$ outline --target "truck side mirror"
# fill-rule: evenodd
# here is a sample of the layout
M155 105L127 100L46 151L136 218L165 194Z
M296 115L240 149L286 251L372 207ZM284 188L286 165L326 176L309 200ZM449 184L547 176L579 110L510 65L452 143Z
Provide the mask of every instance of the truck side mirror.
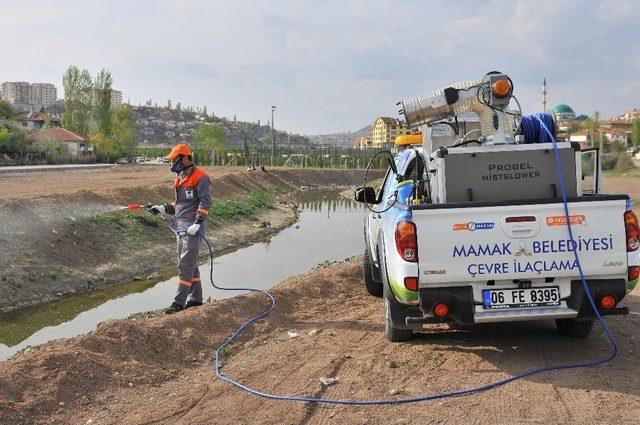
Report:
M374 188L370 187L361 187L354 190L354 199L356 202L372 204L377 204L378 200Z

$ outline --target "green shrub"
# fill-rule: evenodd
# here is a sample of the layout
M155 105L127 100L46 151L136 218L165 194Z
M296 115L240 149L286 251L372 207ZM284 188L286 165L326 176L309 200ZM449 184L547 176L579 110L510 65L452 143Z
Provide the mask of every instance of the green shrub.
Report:
M228 198L213 202L211 207L209 216L212 218L218 218L227 220L239 217L252 217L256 211L274 209L274 202L272 197L268 194L260 192L256 190L252 190L248 198Z
M620 152L622 153L619 153L618 159L616 163L616 170L618 171L622 171L622 172L631 170L635 168L633 161L629 155L625 152Z
M265 210L274 208L274 202L272 197L265 193L260 192L256 190L252 190L248 199L250 206L256 209Z
M627 171L634 169L635 167L631 158L626 152L609 152L611 153L606 153L601 156L601 162L602 170L606 170Z

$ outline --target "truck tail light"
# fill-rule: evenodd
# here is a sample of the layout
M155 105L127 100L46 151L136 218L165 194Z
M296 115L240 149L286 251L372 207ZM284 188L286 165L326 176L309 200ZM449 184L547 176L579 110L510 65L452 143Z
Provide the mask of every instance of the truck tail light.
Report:
M529 222L533 222L537 221L535 216L510 216L512 217L507 217L505 220L506 223L512 223Z
M617 303L617 301L615 297L611 295L604 295L600 300L600 305L603 309L608 310L614 308Z
M640 267L638 266L632 266L628 268L628 281L632 282L633 281L637 280L640 276Z
M413 222L405 221L401 221L396 225L395 236L395 240L397 251L404 260L410 262L417 262L418 260L417 233L415 224Z
M633 211L629 210L624 213L627 247L627 251L629 252L637 250L640 246L640 231L638 225L638 220L636 216Z
M449 309L447 304L443 303L438 303L434 305L433 310L434 315L441 318L447 316L449 313Z

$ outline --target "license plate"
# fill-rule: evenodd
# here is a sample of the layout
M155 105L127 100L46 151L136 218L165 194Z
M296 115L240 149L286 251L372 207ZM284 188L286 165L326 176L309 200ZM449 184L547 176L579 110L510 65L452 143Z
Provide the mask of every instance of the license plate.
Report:
M483 305L485 309L495 309L516 308L531 307L556 306L560 304L560 296L559 287L543 287L523 289L511 289L489 290L483 290Z

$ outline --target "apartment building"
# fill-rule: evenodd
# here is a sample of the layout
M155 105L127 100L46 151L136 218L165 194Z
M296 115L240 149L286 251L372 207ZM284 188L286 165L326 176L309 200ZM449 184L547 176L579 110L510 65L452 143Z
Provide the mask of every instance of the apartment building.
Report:
M111 94L111 108L114 109L118 108L122 103L122 92L117 90L112 89Z
M372 135L371 146L375 148L381 148L393 146L396 136L403 135L411 134L411 131L404 122L390 117L378 117L374 122Z
M10 103L14 105L30 105L30 84L27 82L4 82L2 85L2 95L3 99Z
M57 99L57 91L56 87L52 84L48 83L32 83L30 86L30 104L34 106L40 106L49 107L54 104Z

